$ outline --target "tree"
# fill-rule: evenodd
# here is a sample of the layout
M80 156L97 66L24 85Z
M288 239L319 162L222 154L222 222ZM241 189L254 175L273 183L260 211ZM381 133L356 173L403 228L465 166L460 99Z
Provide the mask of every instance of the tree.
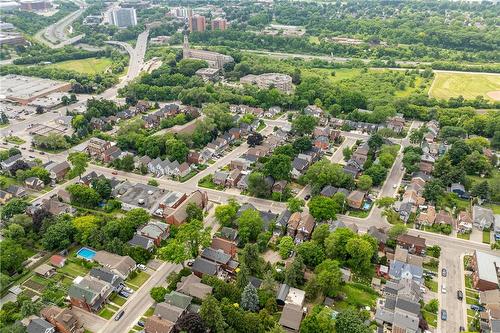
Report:
M44 109L43 107L39 105L38 107L37 105L35 112L38 114L42 114L44 113Z
M380 198L375 200L375 204L380 208L387 208L393 205L396 201L396 199L392 197L382 197Z
M81 216L73 219L73 225L76 230L76 237L80 243L88 245L93 244L92 241L98 236L98 232L101 222L99 218L93 215L87 215L85 216Z
M220 205L215 208L215 216L217 220L222 226L231 227L237 217L237 213L240 207L240 205L234 199L230 199L227 204L223 205Z
M296 152L294 148L291 144L284 144L286 145L282 145L275 148L273 153L277 155L286 155L293 159L296 154Z
M423 197L427 200L431 202L437 202L438 198L442 196L444 193L443 187L441 181L438 179L431 179L430 181L426 182L424 186Z
M248 184L248 191L253 195L259 197L265 197L269 196L271 189L270 185L265 181L265 175L260 172L254 171L249 175Z
M92 180L91 184L93 189L99 194L102 199L109 199L112 189L110 180L104 177L100 177L102 178L97 178L93 180Z
M390 168L393 164L395 160L395 156L387 152L383 152L385 153L381 153L378 157L380 164L386 168Z
M247 143L250 147L254 147L261 144L263 141L263 137L260 133L256 132L252 132L247 138Z
M374 164L368 168L363 175L367 175L371 177L373 184L373 185L377 186L382 184L386 178L388 170L386 168L379 164Z
M346 247L349 240L356 236L356 235L351 229L347 228L338 228L327 237L325 241L325 252L328 258L337 259L342 262L347 261L348 255Z
M157 286L150 289L150 296L158 303L165 301L165 295L168 293L166 288L165 288L161 286Z
M463 159L464 161L465 157L471 153L471 150L469 146L462 140L456 140L452 145L447 154L449 157L453 165L459 164Z
M323 250L321 246L317 242L313 241L307 241L298 245L296 250L298 254L303 260L305 265L309 267L315 267L325 260L325 255Z
M175 331L178 332L201 333L206 333L207 330L203 321L199 314L191 312L187 312L181 316L175 325Z
M471 194L476 197L478 197L482 199L489 199L489 193L490 193L488 181L484 180L485 181L478 182L474 184L471 190Z
M336 219L336 214L340 209L336 203L330 198L322 196L315 196L309 201L308 205L310 213L317 221L323 221L332 220Z
M229 111L229 104L219 104L209 103L203 107L203 113L209 118L213 119L217 129L220 132L224 132L228 130L234 126L234 122L233 117Z
M352 188L354 184L352 177L343 172L343 168L338 164L334 164L330 163L327 159L323 159L315 163L310 166L304 176L304 180L311 185L313 193L319 193L324 186L329 185L336 186L334 187Z
M264 265L263 260L259 255L259 250L257 244L248 243L239 254L240 263L244 264L248 269L251 275L257 276L261 274L263 265Z
M289 257L295 246L293 239L289 236L285 236L283 237L282 237L278 246L279 252L280 255L282 259L286 259Z
M41 310L42 306L41 302L33 302L30 300L25 300L24 302L23 300L20 310L21 314L23 317L27 317L31 315L38 314L39 314L40 310Z
M173 139L168 139L165 143L165 149L167 157L171 160L175 160L181 163L185 162L188 154L189 153L189 149L184 141L178 139L172 138Z
M226 325L218 302L213 296L209 295L202 303L199 313L205 324L212 332L223 332Z
M328 237L330 233L329 226L328 224L321 224L317 226L316 226L312 234L312 240L314 241L324 249L325 245L325 241L327 237Z
M389 228L388 235L389 239L396 240L399 236L407 233L408 231L408 229L406 225L401 223L393 225L390 229Z
M265 174L272 177L276 180L285 180L289 179L290 173L292 169L292 165L290 157L286 155L273 155L269 159L264 166L264 170Z
M301 153L306 151L312 148L312 143L310 138L305 136L304 136L297 138L293 143L293 147L297 153L298 152Z
M292 197L287 202L287 206L288 210L292 213L298 212L302 212L303 208L304 204L305 206L305 202L303 199Z
M372 187L373 183L372 178L368 175L363 175L358 178L357 187L361 190L366 191L370 189Z
M330 259L325 260L316 267L315 272L317 274L316 279L317 283L321 290L324 295L330 297L335 297L337 294L339 289L342 282L342 274L340 270L338 261Z
M376 133L370 137L368 141L368 145L371 150L376 151L383 145L384 141L384 139L380 134Z
M159 185L158 181L155 179L151 179L149 180L148 181L148 185L158 187Z
M360 318L359 312L353 309L347 309L339 313L336 319L335 324L335 331L338 333L369 333L373 331L365 325L362 318Z
M210 242L210 230L207 228L203 228L203 223L198 220L192 220L191 222L183 224L179 228L174 240L170 241L166 246L159 249L159 254L161 258L179 264L179 263L183 264L187 260L196 257L201 247L207 247Z
M186 212L187 216L186 221L189 222L193 220L203 221L203 211L196 203L192 202L186 206Z
M349 147L345 147L343 150L343 157L345 161L351 160L350 159L352 156L353 152L351 148Z
M473 151L472 153L465 158L462 162L463 167L468 175L489 175L492 169L492 165L487 157L477 151Z
M441 253L441 247L438 245L433 246L427 247L427 253L431 256L435 258L439 258Z
M259 301L256 288L250 283L248 283L246 287L244 289L241 298L241 304L242 308L248 311L250 311L255 312L259 310Z
M4 205L0 212L3 219L9 219L13 216L17 214L21 214L25 212L27 208L30 204L22 199L17 198L13 198Z
M97 206L101 199L99 193L94 189L81 184L73 184L69 186L68 185L67 190L70 194L71 198L71 202L76 205L86 208L93 208Z
M22 245L15 241L10 239L4 239L0 244L0 271L4 274L8 275L12 275L16 272L20 271L22 267L22 263L28 258L28 253L26 249L24 249Z
M421 158L421 155L413 151L409 151L404 153L402 161L405 168L407 172L411 174L419 169L419 162Z
M304 280L304 271L305 267L302 259L300 256L296 256L294 260L290 266L286 269L285 274L285 283L293 287L298 287L303 284Z
M317 119L314 117L310 115L298 115L292 122L292 129L296 134L300 136L310 134L312 133L317 124Z
M375 254L377 250L378 246L377 242L374 243L363 237L354 237L349 240L346 245L346 250L349 256L347 263L352 270L358 273L366 276L370 276L373 272L371 264L371 259Z
M332 310L328 307L324 307L316 304L308 315L304 319L301 324L300 328L300 332L303 333L329 332L334 332L334 324L335 322L332 316Z
M118 169L126 171L132 171L134 168L134 160L133 155L127 154L127 155L120 159L115 160L113 163L114 166Z
M258 235L262 229L264 224L259 212L253 209L248 209L243 212L237 220L237 222L239 233L240 241L244 244L248 242L253 242L257 240Z
M71 221L67 219L62 220L50 225L46 230L43 235L42 242L43 248L50 251L55 250L61 250L67 248L71 245L74 239L76 233L76 229Z
M239 269L237 273L236 280L236 286L237 286L239 290L243 291L243 290L247 285L249 282L250 273L248 269L245 264L240 264Z

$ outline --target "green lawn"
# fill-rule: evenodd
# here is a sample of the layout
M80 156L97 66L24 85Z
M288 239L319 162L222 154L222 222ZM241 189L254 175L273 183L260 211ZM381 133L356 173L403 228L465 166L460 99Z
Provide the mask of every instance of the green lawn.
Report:
M368 217L370 211L358 210L351 210L353 211L349 211L349 216L360 218L364 218Z
M438 271L438 267L434 266L429 263L423 263L423 268L431 271L436 272Z
M341 289L341 293L345 295L345 299L341 301L335 302L334 309L344 309L350 307L360 308L365 306L374 307L376 300L378 296L374 290L369 290L367 286L363 287L361 285L354 283L346 283Z
M89 270L89 269L72 262L68 262L64 267L60 268L57 268L58 272L74 277L79 276L83 276L87 274Z
M256 130L259 132L263 130L266 126L265 122L264 122L261 120L259 124L259 125Z
M470 233L457 233L457 238L468 240L470 239Z
M26 141L16 136L9 136L4 139L7 142L18 145L24 144Z
M149 317L153 315L154 314L154 310L156 310L152 307L150 307L144 314L143 316L145 317Z
M127 281L126 280L126 284L132 288L132 289L136 290L141 286L149 279L150 275L144 272L139 272L136 277Z
M472 283L472 278L470 276L466 276L465 279L465 284L466 288L472 288L473 284Z
M427 288L431 291L433 292L437 292L438 290L438 285L437 281L433 280L428 280L426 279L424 283Z
M422 314L424 318L430 326L436 327L437 325L437 314L434 314L430 312L423 310L422 309Z
M1 189L5 189L12 185L18 184L18 181L15 179L11 177L3 176L5 175L0 175L0 187Z
M107 308L103 308L98 314L99 316L108 320L113 316L115 312L114 312Z
M117 294L114 294L110 299L110 301L118 305L122 306L126 301L126 299L122 297Z
M181 182L185 182L191 178L199 172L197 170L193 170L191 171L185 176L180 178L179 181Z
M462 96L466 99L473 99L477 96L482 96L490 100L495 100L487 94L496 91L500 91L500 76L496 75L482 74L458 73L435 73L435 80L430 91L430 96L440 99L447 99L454 97Z
M488 244L489 244L491 239L490 233L489 229L488 231L484 230L483 229L482 238L482 242Z
M466 290L466 296L471 298L478 299L479 299L479 294L475 291L470 290Z
M485 206L488 208L492 209L494 214L499 215L500 215L500 205L494 204L486 204Z
M71 60L55 63L48 66L47 67L67 70L71 70L86 74L93 74L102 73L108 68L112 65L112 60L108 58L86 58L88 59Z
M478 300L474 298L466 297L466 303L471 305L474 304L479 305L479 304Z
M209 174L198 181L198 186L216 190L223 190L224 188L223 186L217 185L213 182L213 175L211 174Z
M301 74L303 78L311 78L317 77L328 78L332 82L337 82L343 79L348 79L353 78L361 73L361 68L351 68L353 69L347 68L332 69L316 68L305 68L301 70ZM331 75L334 71L335 75Z
M30 279L30 280L43 285L47 286L49 282L48 280L36 274L34 274Z

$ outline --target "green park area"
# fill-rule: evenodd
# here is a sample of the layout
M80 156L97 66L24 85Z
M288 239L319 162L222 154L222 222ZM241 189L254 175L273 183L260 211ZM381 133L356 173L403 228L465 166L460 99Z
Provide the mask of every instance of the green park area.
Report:
M85 58L87 59L71 60L65 61L52 64L47 67L62 69L67 70L73 70L81 73L88 74L92 74L103 73L108 68L112 65L112 60L108 58Z
M435 73L435 79L430 90L430 96L439 99L447 99L454 97L462 96L466 99L473 99L478 96L482 96L486 99L500 101L500 75L490 74L451 73L440 73Z

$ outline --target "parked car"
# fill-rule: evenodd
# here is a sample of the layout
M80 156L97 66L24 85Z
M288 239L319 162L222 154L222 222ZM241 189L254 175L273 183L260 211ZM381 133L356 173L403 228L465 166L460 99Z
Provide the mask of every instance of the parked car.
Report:
M441 293L446 294L446 286L443 284L441 288Z
M123 286L122 291L123 289L126 293L130 294L133 294L134 290L129 287L125 286Z
M485 309L483 306L474 304L472 306L471 304L471 309L478 312L482 312L486 310Z
M116 315L114 319L116 321L120 320L121 318L124 314L124 310L120 310L122 311L119 311Z
M445 277L447 276L447 271L444 267L441 272L442 276Z
M34 152L34 149L28 149L29 152Z
M441 311L441 320L446 321L447 319L447 311L443 309Z
M309 200L311 197L311 195L309 194L304 197L305 200Z
M123 290L119 292L119 295L125 298L128 298L130 295L131 294Z
M41 155L45 155L45 152L41 151L40 153Z
M460 290L458 290L457 293L457 297L459 300L463 300L463 292Z
M144 321L138 321L137 325L141 327L144 327L145 324Z
M137 267L139 269L143 271L144 271L148 268L146 266L142 264L138 264Z
M113 176L114 175L117 175L118 174L117 171L112 171Z

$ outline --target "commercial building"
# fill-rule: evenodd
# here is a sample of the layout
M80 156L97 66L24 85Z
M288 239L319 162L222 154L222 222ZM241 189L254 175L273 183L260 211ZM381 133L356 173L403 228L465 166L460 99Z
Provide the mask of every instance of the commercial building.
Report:
M235 60L230 56L225 55L215 52L200 50L192 49L189 47L189 43L187 34L185 32L184 36L183 51L183 59L196 59L203 60L207 62L210 68L223 69L225 64L233 62Z
M240 79L240 83L245 84L253 84L257 86L262 89L267 89L271 87L274 87L283 92L288 94L292 92L293 85L292 84L292 77L288 75L279 73L264 73L266 74L256 75L250 74L245 76Z
M52 8L52 3L51 1L43 0L22 0L20 1L19 1L21 8L21 10L30 11L41 11L48 10Z
M192 32L203 32L205 31L206 21L205 17L200 15L193 15L188 18L189 27L189 31Z
M117 8L112 11L111 20L112 18L112 24L120 28L125 28L138 25L137 24L137 17L135 8Z
M16 33L5 34L1 33L0 34L0 45L13 45L15 46L19 45L23 45L27 43L26 39L20 34Z
M9 2L0 2L0 11L3 12L19 10L20 6L20 4L16 2L12 1L7 1Z
M226 19L220 18L216 18L211 21L211 26L212 30L219 30L223 31L227 29L228 24Z
M26 105L38 98L46 96L55 92L67 92L71 90L72 86L69 82L58 81L47 79L17 75L10 74L0 77L0 95L5 99L9 101L23 105Z

